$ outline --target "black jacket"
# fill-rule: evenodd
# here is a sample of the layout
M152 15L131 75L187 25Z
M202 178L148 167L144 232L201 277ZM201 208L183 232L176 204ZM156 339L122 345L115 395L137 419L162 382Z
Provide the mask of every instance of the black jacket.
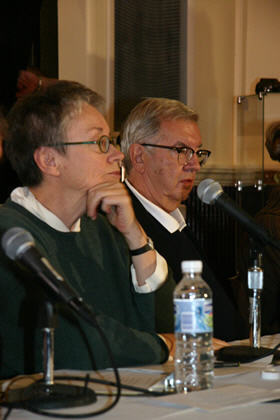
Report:
M171 233L164 227L147 211L136 197L129 190L132 200L135 213L138 220L149 237L153 240L155 248L166 260L170 268L172 269L175 282L178 283L182 277L181 268L181 261L186 260L202 260L203 264L203 271L202 275L204 279L212 289L213 295L214 327L214 337L229 341L235 339L248 337L248 327L246 321L241 316L220 283L215 277L190 229L186 227L180 232L178 231ZM157 305L163 312L165 310L159 299Z

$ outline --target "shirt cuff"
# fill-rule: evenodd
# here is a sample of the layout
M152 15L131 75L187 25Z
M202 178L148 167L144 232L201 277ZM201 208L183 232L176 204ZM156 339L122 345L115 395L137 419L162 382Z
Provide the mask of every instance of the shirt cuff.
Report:
M168 272L168 268L166 260L156 251L156 268L153 274L145 280L145 285L139 286L137 281L136 272L133 265L131 265L131 269L132 281L134 288L137 293L150 293L156 290L166 281Z

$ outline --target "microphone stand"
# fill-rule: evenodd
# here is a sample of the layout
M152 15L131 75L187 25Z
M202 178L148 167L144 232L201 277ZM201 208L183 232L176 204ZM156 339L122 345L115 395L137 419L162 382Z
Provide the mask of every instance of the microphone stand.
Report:
M43 333L43 361L44 383L47 385L54 385L54 337L55 321L54 306L48 301L46 301L44 311L46 315L46 321L47 321L45 325L42 329Z
M248 280L250 284L249 290L252 294L250 303L251 307L250 326L250 340L251 346L230 346L222 348L215 353L218 360L226 361L249 362L273 353L274 350L260 347L260 339L261 335L260 328L260 302L262 286L262 277L263 275L261 267L257 265L248 270ZM205 179L198 185L197 192L198 197L206 204L216 204L228 212L230 216L237 220L255 240L257 244L254 244L255 252L263 247L268 245L280 250L280 241L276 240L249 215L245 211L238 207L234 201L224 193L221 185L217 182L211 179Z
M263 287L262 250L261 252L262 247L257 244L250 238L251 243L253 244L250 250L253 263L249 266L247 275L249 294L249 340L250 344L249 346L243 345L234 345L223 348L216 352L216 356L218 360L239 362L244 363L253 361L269 355L273 354L274 350L269 348L261 347L261 295Z
M52 409L74 407L91 404L97 401L95 392L87 387L87 382L84 387L65 384L55 384L54 379L54 334L56 323L56 317L54 304L46 299L43 303L41 310L40 322L43 333L43 380L32 383L29 387L21 388L8 391L7 402L13 404L24 403L25 408L38 409Z
M262 259L262 253L258 252L257 255L254 255L253 262L253 266L248 268L248 278L249 300L249 338L251 347L259 349L261 346L261 295L263 287L263 280ZM252 251L256 254L255 250Z

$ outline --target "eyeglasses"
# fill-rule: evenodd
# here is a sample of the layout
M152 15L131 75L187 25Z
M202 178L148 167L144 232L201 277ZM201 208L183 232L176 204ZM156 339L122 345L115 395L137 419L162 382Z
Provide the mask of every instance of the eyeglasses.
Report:
M172 150L176 151L178 154L178 163L182 165L183 165L187 164L193 157L195 153L196 155L200 165L201 166L205 165L205 164L211 153L211 151L202 149L195 151L191 148L187 146L178 147L172 146L166 146L162 145L154 144L141 143L142 146L147 146Z
M82 145L97 144L99 148L102 153L107 153L111 144L114 146L118 145L117 144L117 139L112 137L109 137L105 135L102 135L98 140L94 141L93 140L89 141L70 142L66 142L55 145L53 147L67 146L76 145Z

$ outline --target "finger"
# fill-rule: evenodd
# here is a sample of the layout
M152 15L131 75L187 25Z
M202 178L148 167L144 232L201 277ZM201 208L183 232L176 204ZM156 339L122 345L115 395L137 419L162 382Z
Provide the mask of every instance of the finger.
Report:
M95 198L96 199L89 201L88 199L87 204L87 210L86 212L88 217L93 218L91 219L95 220L97 216L98 209L102 207L102 199L100 198L99 200Z
M117 206L114 204L110 204L104 200L101 202L101 206L100 206L104 213L109 214L111 214L113 210L113 208L116 212Z
M223 347L229 346L227 345L229 344L225 342L225 341L214 338L213 339L213 345L214 351L216 351Z
M114 195L108 195L110 192L106 191L99 191L93 194L92 193L88 195L87 208L87 215L92 218L95 219L97 215L98 210L101 209L104 213L109 214L112 212L112 208L113 206L116 210L118 206L122 205L121 201L122 201L119 195L115 195L115 192L110 193L112 194L114 193Z
M127 230L132 222L132 215L130 210L131 204L131 200L123 184L119 182L115 182L113 183L104 183L95 186L88 191L87 202L87 215L93 219L96 219L99 208L106 213L110 222L121 231L123 232Z

